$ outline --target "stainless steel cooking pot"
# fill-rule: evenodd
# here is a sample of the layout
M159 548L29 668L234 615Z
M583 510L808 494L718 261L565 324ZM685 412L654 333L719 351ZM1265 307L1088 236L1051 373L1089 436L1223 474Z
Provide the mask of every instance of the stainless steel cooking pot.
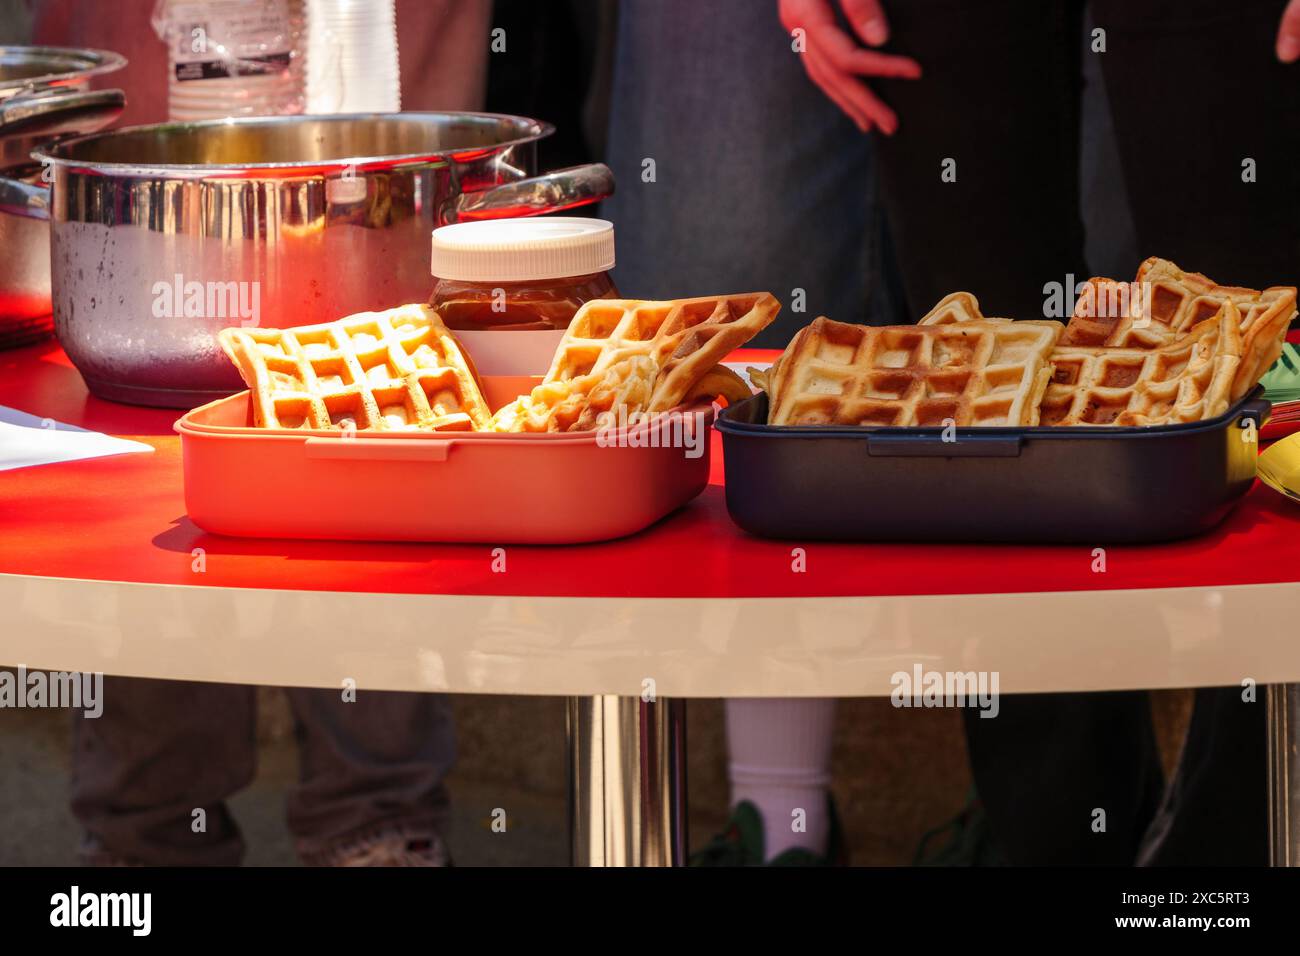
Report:
M96 131L114 121L124 107L125 97L121 90L89 90L86 85L93 76L120 69L127 61L117 54L99 50L0 45L0 176L0 258L0 349L19 345L48 335L52 327L49 234L46 209L48 191L30 165L31 149L58 136Z
M51 309L51 289L48 215L47 210L48 190L39 184L39 171L18 170L15 179L0 178L0 345L11 346L48 334Z
M96 49L35 46L0 46L0 100L19 94L70 86L84 87L91 77L119 70L127 64L127 59L116 53Z
M27 164L32 149L62 132L91 133L107 125L121 112L125 100L121 90L91 90L87 89L90 78L121 69L128 62L118 54L102 50L27 46L0 46L0 168Z
M545 213L597 201L613 192L612 173L597 163L532 178L536 141L554 131L548 124L520 117L469 113L403 113L260 118L136 127L67 140L33 153L54 170L50 208L55 332L92 392L110 400L188 408L240 388L240 380L215 342L215 332L229 325L293 326L427 299L430 290L429 247L431 229L451 221Z

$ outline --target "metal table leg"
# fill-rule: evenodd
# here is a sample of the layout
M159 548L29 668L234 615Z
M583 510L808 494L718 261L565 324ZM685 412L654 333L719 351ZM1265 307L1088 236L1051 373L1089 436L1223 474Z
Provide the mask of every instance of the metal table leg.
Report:
M569 816L573 866L682 866L686 860L685 700L659 700L647 702L638 697L606 696L568 698L566 712L568 746Z
M1300 748L1300 683L1268 685L1266 700L1267 709L1270 863L1274 866L1300 866Z

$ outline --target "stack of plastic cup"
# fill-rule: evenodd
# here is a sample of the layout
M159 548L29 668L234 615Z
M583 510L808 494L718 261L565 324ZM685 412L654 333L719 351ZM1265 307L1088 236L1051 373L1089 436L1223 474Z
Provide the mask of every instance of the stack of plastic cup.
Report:
M198 83L173 83L169 91L169 114L171 119L185 121L247 116L266 116L299 113L303 110L302 77L295 77L291 68L270 74L206 79Z
M394 0L306 0L308 36L306 64L307 111L311 113L384 112L400 110L400 84L398 64L398 49Z

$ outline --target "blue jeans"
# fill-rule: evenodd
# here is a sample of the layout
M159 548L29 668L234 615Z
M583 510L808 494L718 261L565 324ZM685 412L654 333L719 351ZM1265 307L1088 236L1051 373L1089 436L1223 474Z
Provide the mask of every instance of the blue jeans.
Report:
M608 158L619 189L603 208L616 227L619 264L614 277L623 295L635 298L670 298L762 290L774 293L785 306L773 325L754 341L755 346L783 347L794 332L820 314L843 321L883 324L899 320L881 263L887 256L883 218L877 208L872 143L808 80L777 17L776 0L712 0L706 3L667 3L662 0L622 0L611 98Z

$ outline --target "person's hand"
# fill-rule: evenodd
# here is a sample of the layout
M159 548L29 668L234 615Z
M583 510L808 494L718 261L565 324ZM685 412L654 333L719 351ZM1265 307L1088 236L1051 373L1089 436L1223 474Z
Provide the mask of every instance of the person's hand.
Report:
M891 135L897 128L898 120L894 112L858 78L868 76L915 79L921 76L921 67L910 57L879 53L865 48L859 42L878 47L889 39L888 25L879 0L837 0L858 39L840 28L830 0L778 0L781 23L789 33L801 28L804 32L805 48L801 55L805 70L812 81L864 132L874 128ZM1294 8L1300 0L1291 0Z
M1276 45L1276 54L1279 60L1284 63L1293 63L1300 59L1300 0L1290 0L1284 11L1279 27Z

